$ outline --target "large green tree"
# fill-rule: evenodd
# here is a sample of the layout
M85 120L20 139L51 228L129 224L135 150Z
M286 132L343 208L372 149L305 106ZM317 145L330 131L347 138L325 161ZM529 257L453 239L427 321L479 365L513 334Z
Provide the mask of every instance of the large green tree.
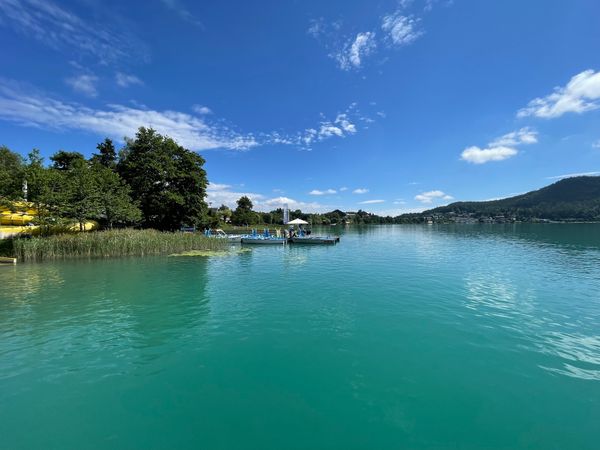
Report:
M21 156L4 146L0 146L0 197L3 197L7 199L14 200L22 197L22 189L24 178L24 162Z
M251 225L260 223L261 217L257 213L252 210L253 204L249 197L243 195L237 202L237 209L233 212L231 220L236 225Z
M54 168L48 168L44 166L44 161L40 154L39 150L34 149L28 155L24 169L24 177L27 181L28 187L28 200L33 203L34 207L38 212L34 222L40 225L42 233L48 232L49 226L58 224L65 213L64 209L66 202L64 194L65 186L64 173Z
M81 231L84 229L85 222L98 218L100 211L100 194L97 177L87 160L75 158L71 163L69 168L62 171L64 183L61 190L64 201L64 214L76 220L79 225Z
M93 164L98 193L99 218L107 227L112 229L115 224L126 225L135 224L141 220L141 212L138 205L138 202L134 202L131 197L131 189L117 173L109 168L100 163Z
M175 230L184 225L199 226L205 219L207 212L207 205L205 201L207 182L206 173L203 168L204 160L201 156L177 144L173 139L161 135L152 129L141 127L136 134L136 138L129 141L121 153L118 170L125 181L131 186L132 196L140 202L143 226L166 230Z

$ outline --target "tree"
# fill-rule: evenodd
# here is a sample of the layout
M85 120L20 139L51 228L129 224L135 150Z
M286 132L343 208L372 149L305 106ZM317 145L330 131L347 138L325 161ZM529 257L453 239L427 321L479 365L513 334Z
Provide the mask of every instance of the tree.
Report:
M97 185L98 195L99 219L105 221L105 225L111 230L116 223L123 224L132 224L141 221L141 212L137 203L131 199L131 189L118 174L98 161L97 163L92 165Z
M70 164L70 168L64 171L64 183L62 191L65 203L64 208L65 215L73 218L79 223L80 231L85 230L85 222L97 218L100 211L100 194L98 186L97 178L91 168L89 162L84 159L74 158Z
M241 211L248 212L252 210L253 206L253 204L249 197L245 196L242 196L237 202L237 207L236 211Z
M13 152L5 146L0 146L0 197L4 197L8 199L14 200L22 197L22 189L24 178L24 162L22 157L18 154Z
M224 222L229 222L231 221L232 213L231 209L227 206L223 204L218 208L218 215L220 220Z
M111 139L107 138L105 140L97 145L98 154L93 154L91 160L92 163L99 164L110 169L115 169L117 164L117 153L113 143Z
M84 157L81 153L77 152L72 152L61 150L49 158L53 161L53 168L60 170L69 170L73 168L76 162L80 162L85 161Z
M201 156L180 146L171 138L162 136L154 130L141 127L136 134L136 138L128 142L120 157L118 172L131 187L133 197L140 201L143 226L166 230L179 229L182 225L199 226L205 219L207 212L207 205L205 201L207 182L206 173L203 168L204 160Z
M41 156L39 150L33 149L28 155L24 169L24 176L28 184L28 200L32 202L37 212L34 222L39 225L43 234L47 232L50 225L54 225L58 223L64 211L65 198L63 194L64 186L64 174L57 170L45 167Z
M253 205L251 200L246 196L242 196L237 202L237 206L236 210L232 213L232 222L237 225L250 225L259 223L261 221L261 217L256 213L252 211Z

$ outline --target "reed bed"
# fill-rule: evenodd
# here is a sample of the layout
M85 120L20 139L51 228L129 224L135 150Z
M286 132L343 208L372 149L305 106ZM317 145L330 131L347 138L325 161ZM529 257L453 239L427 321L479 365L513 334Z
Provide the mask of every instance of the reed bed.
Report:
M195 250L200 251L222 251L229 248L229 243L225 240L213 238L208 238L198 233L164 232L148 230L121 229L104 231L77 233L68 233L42 237L21 238L13 240L13 250L14 256L23 261L37 261L53 259L78 258L140 256L169 254Z

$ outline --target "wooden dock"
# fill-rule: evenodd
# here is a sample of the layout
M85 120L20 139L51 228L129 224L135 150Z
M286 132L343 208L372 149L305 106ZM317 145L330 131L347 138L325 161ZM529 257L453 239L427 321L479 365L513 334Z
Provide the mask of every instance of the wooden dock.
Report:
M0 257L0 264L13 264L13 265L17 264L17 258L5 257Z

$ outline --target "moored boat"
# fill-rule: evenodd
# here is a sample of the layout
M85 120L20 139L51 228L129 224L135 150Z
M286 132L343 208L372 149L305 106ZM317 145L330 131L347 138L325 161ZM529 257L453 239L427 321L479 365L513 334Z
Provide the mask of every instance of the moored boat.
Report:
M290 241L295 244L335 244L340 241L338 236L299 236L290 238Z
M284 238L273 237L255 236L245 236L241 238L241 244L264 245L281 245L286 244L287 240Z

